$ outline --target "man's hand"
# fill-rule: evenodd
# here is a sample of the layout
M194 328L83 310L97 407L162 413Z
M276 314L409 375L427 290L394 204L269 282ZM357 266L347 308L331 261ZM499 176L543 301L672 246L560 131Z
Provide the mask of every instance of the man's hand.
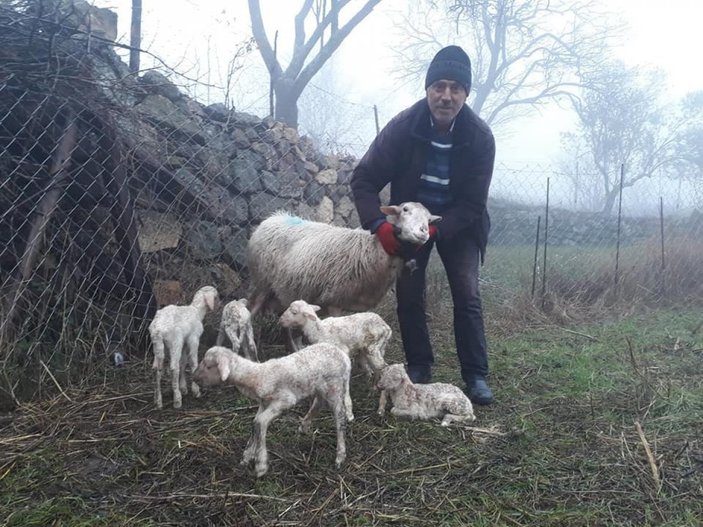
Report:
M392 256L397 256L400 245L400 243L395 235L395 228L390 222L383 222L377 229L375 233L386 253Z

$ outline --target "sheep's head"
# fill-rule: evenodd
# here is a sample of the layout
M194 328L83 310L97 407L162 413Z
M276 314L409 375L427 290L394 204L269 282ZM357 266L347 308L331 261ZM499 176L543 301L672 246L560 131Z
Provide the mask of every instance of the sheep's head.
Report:
M214 386L226 382L230 376L231 368L231 360L234 355L234 352L218 345L207 350L203 358L193 374L193 380L202 386Z
M376 389L383 390L394 389L410 381L403 364L394 364L385 367L381 371L378 379L376 383Z
M419 203L415 202L405 202L398 205L381 206L380 211L386 215L386 220L390 223L394 225L397 238L401 241L407 242L414 245L421 245L427 242L429 238L429 224L437 222L441 220L441 216L432 215L426 207Z
M219 305L219 295L217 289L212 286L206 286L199 289L195 294L192 303L192 305L199 307L204 306L211 310L215 310Z
M321 309L320 306L309 304L302 300L296 300L291 303L281 316L279 320L282 327L289 328L296 328L304 326L307 320L316 320L318 317L316 313Z

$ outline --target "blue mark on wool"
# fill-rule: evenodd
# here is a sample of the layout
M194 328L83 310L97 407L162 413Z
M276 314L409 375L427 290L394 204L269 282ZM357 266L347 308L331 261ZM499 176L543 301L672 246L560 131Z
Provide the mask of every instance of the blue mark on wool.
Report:
M306 221L299 217L295 216L288 216L286 224L291 225L291 226L296 225L300 225L304 223Z

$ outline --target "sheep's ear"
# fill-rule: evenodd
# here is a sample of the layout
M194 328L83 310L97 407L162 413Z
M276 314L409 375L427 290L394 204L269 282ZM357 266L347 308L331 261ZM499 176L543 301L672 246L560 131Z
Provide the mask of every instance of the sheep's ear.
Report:
M317 310L313 310L313 312L307 311L303 311L303 313L306 318L311 320L315 320L317 317L315 313ZM313 307L317 307L319 306L315 306Z
M317 305L314 305L310 304L310 307L316 312L320 311L321 307Z
M442 220L442 216L434 215L430 215L428 222L430 224L436 223Z
M241 300L240 298L240 302L244 307L248 307L248 299L246 298L242 298Z
M223 383L227 381L230 375L230 362L228 357L224 353L218 353L216 358L218 370L220 373L220 378Z
M400 214L401 210L400 206L392 205L386 206L380 206L380 211L387 216L387 222L394 223L392 220Z

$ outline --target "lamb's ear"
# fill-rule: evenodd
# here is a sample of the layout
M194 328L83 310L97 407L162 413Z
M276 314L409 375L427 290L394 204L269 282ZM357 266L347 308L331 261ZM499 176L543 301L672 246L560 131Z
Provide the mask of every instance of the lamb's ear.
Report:
M436 223L442 220L442 216L434 215L430 215L428 222L430 224Z
M216 307L217 303L217 294L208 294L206 295L205 296L205 300L207 305L211 311L214 311Z
M314 305L310 304L310 307L316 312L320 311L321 307L317 305Z
M240 299L240 304L244 306L244 307L248 307L248 300L247 298L244 298Z
M319 310L319 306L309 306L314 308L313 309L312 313L308 310L304 310L303 313L306 319L314 320L318 317L317 316L315 312L318 310L313 307L318 307Z
M217 365L221 380L223 383L227 381L230 375L230 362L229 358L223 352L217 352L216 359Z

